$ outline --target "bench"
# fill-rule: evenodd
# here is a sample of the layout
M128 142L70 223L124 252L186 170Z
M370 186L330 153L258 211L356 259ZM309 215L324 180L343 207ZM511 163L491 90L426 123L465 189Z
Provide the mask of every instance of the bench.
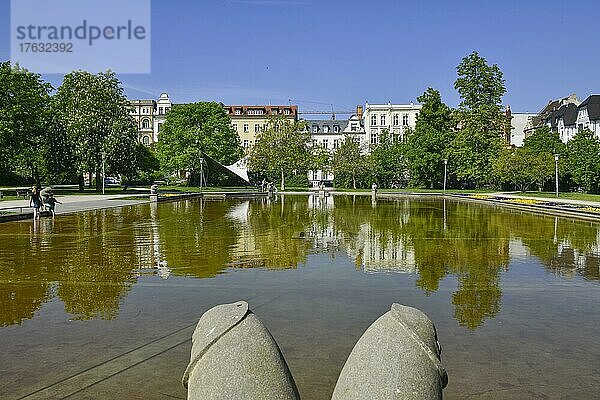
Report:
M25 199L28 197L29 193L29 189L16 189L15 192L17 197L22 197Z

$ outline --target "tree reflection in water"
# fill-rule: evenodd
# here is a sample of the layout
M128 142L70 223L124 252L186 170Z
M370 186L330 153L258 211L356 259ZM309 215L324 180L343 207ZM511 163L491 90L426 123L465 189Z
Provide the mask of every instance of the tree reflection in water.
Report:
M0 224L0 326L9 326L32 318L41 305L55 297L62 299L66 312L79 319L115 318L123 300L140 275L159 266L169 266L172 274L197 278L211 278L235 268L291 269L305 263L309 254L318 252L327 253L334 257L342 250L352 259L356 268L366 273L383 272L415 273L415 283L427 296L439 290L440 282L448 277L456 278L457 288L451 299L456 320L463 326L474 329L499 312L501 305L501 273L509 269L511 241L518 241L551 272L567 277L580 276L589 280L600 280L599 224L538 215L473 203L429 198L378 199L374 204L369 196L279 196L275 199L236 200L224 201L191 200L94 211L32 222L28 221Z

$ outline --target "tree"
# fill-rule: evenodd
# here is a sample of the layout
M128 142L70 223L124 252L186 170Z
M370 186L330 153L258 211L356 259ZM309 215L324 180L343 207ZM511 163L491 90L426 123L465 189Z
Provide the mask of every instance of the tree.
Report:
M460 128L456 135L449 152L450 156L450 164L457 179L463 182L463 186L481 187L492 182L492 162L499 154L501 150L506 144L503 138L505 133L510 129L509 121L501 111L500 105L502 97L506 91L502 73L497 65L489 66L484 58L480 57L476 51L468 56L457 66L458 77L454 85L463 100L457 113L457 124Z
M103 72L95 75L85 71L73 71L65 76L62 84L57 91L54 108L72 146L77 169L80 175L80 188L82 189L82 174L87 171L90 175L95 171L96 177L96 190L101 190L102 185L101 172L104 162L114 173L126 173L135 162L135 147L137 140L137 129L134 121L129 114L129 103L125 97L120 82L112 71Z
M311 149L312 151L312 159L310 168L314 171L320 170L324 173L330 173L332 169L331 161L332 163L332 156L328 149L322 146L316 146Z
M574 182L584 188L588 192L597 193L600 185L600 140L596 137L594 133L586 129L579 132L568 142L567 149L569 170L572 176Z
M393 184L406 181L408 173L408 168L404 151L403 144L399 142L395 142L387 130L384 130L379 137L379 141L376 145L372 146L371 152L368 158L373 178L381 187L389 187Z
M498 157L493 161L492 166L495 179L500 182L513 185L516 189L524 192L528 190L530 186L536 184L539 188L543 188L546 182L554 177L554 163L552 155L546 152L536 153L528 148L523 147L521 148L509 148L503 149Z
M362 152L358 141L347 135L340 145L333 154L332 163L332 167L336 182L336 186L339 182L343 187L343 182L348 178L352 183L352 188L357 189L357 179L363 175L366 169L366 157Z
M40 176L48 151L47 145L52 139L52 127L50 123L50 109L49 111L51 85L43 81L39 75L18 66L11 66L9 62L2 62L0 66L0 148L2 148L0 159L0 166L32 177L36 184L40 185Z
M485 58L481 57L476 50L469 55L463 58L461 62L457 67L457 73L458 77L454 84L454 86L463 100L460 104L461 108L475 111L483 107L497 106L501 104L502 98L506 91L502 72L496 64L489 66Z
M422 105L414 131L409 133L406 144L410 175L410 183L414 186L428 186L432 188L443 179L443 161L447 156L447 149L453 137L452 129L454 124L452 117L452 110L442 102L440 93L433 88L429 88L417 99Z
M255 172L260 172L266 175L280 174L281 178L281 189L285 191L285 174L294 171L305 171L311 166L312 155L308 145L310 138L310 133L306 130L305 122L289 120L280 116L272 116L269 121L266 130L258 135L256 144L250 149L249 158L249 169Z
M189 171L199 176L202 166L201 158L206 154L220 163L228 165L238 161L244 153L238 136L231 126L231 119L220 104L215 102L199 102L189 104L174 105L168 114L160 132L157 147L157 155L165 172L174 173L184 170Z
M538 129L531 135L525 138L523 142L523 147L528 149L538 154L540 153L559 154L565 154L566 149L565 144L561 141L559 133L552 131L549 127L545 126Z

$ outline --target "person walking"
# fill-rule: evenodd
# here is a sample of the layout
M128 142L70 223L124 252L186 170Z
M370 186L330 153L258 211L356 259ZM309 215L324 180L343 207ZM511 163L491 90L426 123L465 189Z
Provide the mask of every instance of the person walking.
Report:
M30 198L29 207L33 207L34 215L34 219L38 219L40 217L39 212L40 214L40 209L42 206L42 200L40 194L39 188L37 186L33 186L30 194Z
M57 202L58 204L62 204L61 202L56 199L53 195L54 194L50 194L48 198L47 198L45 202L46 208L50 211L53 218L54 218L55 214L55 209Z

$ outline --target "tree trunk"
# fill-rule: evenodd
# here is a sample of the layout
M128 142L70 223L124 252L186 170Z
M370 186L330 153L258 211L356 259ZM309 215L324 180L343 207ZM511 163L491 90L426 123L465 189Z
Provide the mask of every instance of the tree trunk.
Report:
M88 185L91 189L93 186L93 174L91 170L89 171L88 172L88 176L89 182L88 180Z
M40 180L39 171L36 165L35 167L34 165L33 170L33 176L35 181L35 185L38 187L40 187Z
M101 171L98 167L96 170L96 192L102 192L102 183L104 178L101 173Z
M284 171L285 170L281 169L281 190L284 191L285 189L285 182Z
M78 180L79 192L83 192L84 190L84 178L83 173L80 173L78 177Z
M353 189L356 189L356 180L354 174L352 177L353 187Z

